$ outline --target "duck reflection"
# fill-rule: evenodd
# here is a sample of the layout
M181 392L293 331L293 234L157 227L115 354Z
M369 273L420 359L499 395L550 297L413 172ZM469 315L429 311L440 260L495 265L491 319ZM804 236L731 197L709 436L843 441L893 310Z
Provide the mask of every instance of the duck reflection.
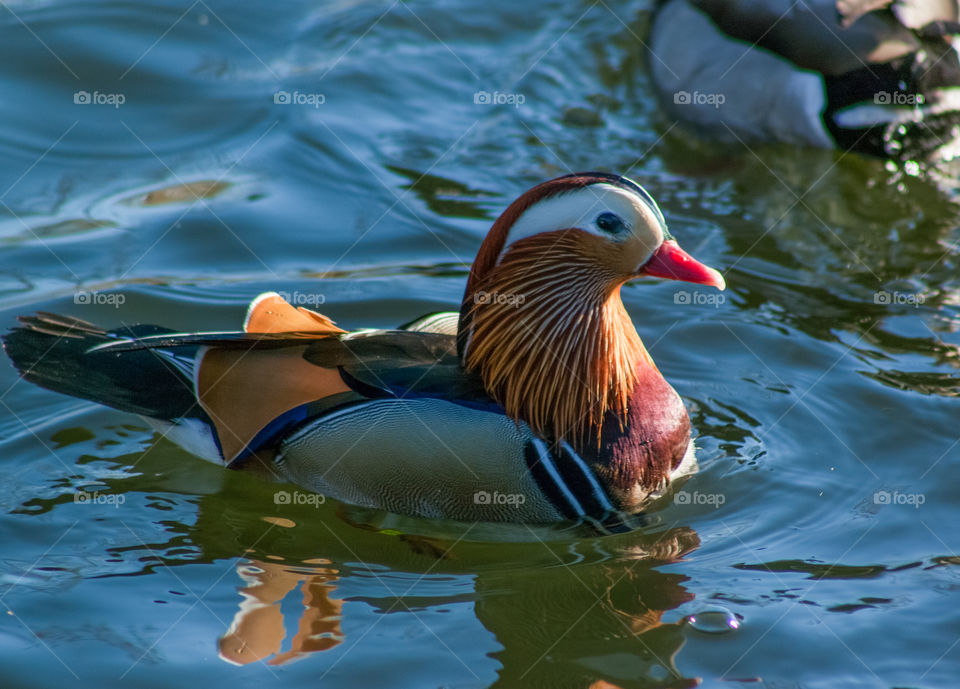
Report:
M294 568L274 562L254 560L237 566L237 574L247 585L239 590L243 599L229 629L218 641L220 658L235 664L242 665L264 660L271 665L279 665L299 659L311 653L328 650L340 644L344 637L340 625L343 602L331 596L335 591L339 573L328 560L318 560L304 568ZM298 630L288 650L280 652L286 634L281 602L298 586L302 596L303 611L300 616Z
M696 687L697 680L683 677L673 661L685 641L680 622L663 622L663 614L695 598L684 586L686 575L659 571L656 567L675 562L699 546L699 536L689 528L674 528L654 536L635 534L632 542L615 549L610 559L544 570L540 568L479 578L476 588L481 597L476 606L476 615L505 648L494 655L501 662L496 688L535 685L557 687L621 687L648 686L652 679L657 687ZM510 591L507 595L487 597L481 594L495 589Z
M538 567L469 566L453 549L451 540L444 549L439 539L406 535L396 540L417 557L434 558L433 574L474 571L473 601L476 618L498 641L502 649L488 653L500 663L499 678L492 686L523 686L535 678L537 683L557 687L573 687L635 685L637 677L656 678L663 687L695 687L696 681L683 678L672 660L684 643L679 623L663 623L663 614L694 598L684 587L685 575L662 572L654 568L677 561L700 545L696 532L682 526L654 534L635 532L608 542L604 539L559 545L546 543L523 544L535 548L536 558L547 556ZM240 599L232 623L218 642L221 659L240 665L261 661L278 666L336 647L345 640L343 594L338 595L338 585L349 585L350 567L342 571L330 560L321 557L292 563L265 556L239 563L235 572L243 583L238 589ZM399 612L423 607L423 596L407 602L385 590L394 602L389 607ZM293 595L303 601L297 619L292 619L284 602ZM284 643L288 629L298 629L288 647ZM363 601L383 609L380 599L364 597ZM441 597L432 603L441 607L450 601Z

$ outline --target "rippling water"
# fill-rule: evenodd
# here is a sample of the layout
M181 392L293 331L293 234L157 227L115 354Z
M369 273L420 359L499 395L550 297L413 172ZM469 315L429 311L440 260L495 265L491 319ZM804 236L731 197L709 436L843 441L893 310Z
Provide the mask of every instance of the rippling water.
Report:
M772 687L942 687L955 685L960 662L958 367L958 206L944 180L859 157L782 147L732 147L697 140L657 111L645 68L645 3L445 1L242 4L200 0L196 3L14 2L3 5L0 50L0 319L5 328L31 310L61 311L106 324L156 322L182 329L236 328L249 298L266 289L284 290L350 327L396 325L433 308L457 308L469 263L493 217L520 191L556 174L595 167L630 173L660 201L673 232L697 257L725 272L730 287L719 304L675 284L646 281L625 288L624 300L657 363L687 402L697 434L702 471L639 532L596 540L561 531L532 531L495 544L485 535L383 518L339 504L275 506L273 486L202 463L147 430L139 419L22 384L8 365L1 369L0 653L5 687L168 686L611 687L729 686L732 680ZM478 91L513 98L513 104L475 104Z

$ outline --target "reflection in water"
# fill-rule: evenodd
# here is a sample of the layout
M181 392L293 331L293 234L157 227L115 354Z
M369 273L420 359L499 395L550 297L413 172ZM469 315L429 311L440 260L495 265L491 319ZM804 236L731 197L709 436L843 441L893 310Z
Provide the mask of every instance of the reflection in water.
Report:
M686 575L658 571L656 567L675 562L699 546L699 538L693 530L680 527L657 534L635 533L617 549L613 558L594 563L535 569L478 577L476 588L479 595L475 614L504 647L494 655L502 665L496 687L536 686L563 687L587 687L598 681L635 686L654 680L657 687L695 687L698 681L683 677L675 664L675 657L685 642L681 622L663 622L663 614L695 598L684 586Z
M606 553L604 541L569 543L572 563L557 558L551 566L529 569L477 568L471 598L477 619L493 634L503 649L490 652L501 664L497 686L524 686L531 677L552 677L550 686L619 686L613 683L636 677L657 678L659 687L694 687L697 681L683 678L673 660L683 643L681 622L663 623L662 614L694 599L684 587L685 575L659 572L654 567L679 560L700 545L698 535L689 528L674 528L658 534L633 533ZM264 661L271 665L279 665L337 647L345 640L343 599L337 595L338 584L348 585L351 573L325 558L307 559L294 566L277 561L270 555L238 563L236 572L245 585L239 589L241 600L232 622L218 643L221 658L236 665ZM442 607L465 597L464 591L437 596L410 595L413 587L398 596L385 585L381 596L357 598L383 613L414 613L428 606ZM298 593L303 605L296 620L284 614L283 602ZM438 570L464 565L450 560L451 543L442 554L433 554ZM287 648L283 648L288 625L298 630ZM577 552L582 546L591 552L589 557ZM411 547L411 539L396 541Z
M340 627L342 601L330 597L336 591L337 571L328 560L320 560L306 569L295 569L280 564L256 560L238 566L237 573L248 585L240 590L243 600L231 625L219 642L220 657L230 662L242 665L266 659L269 665L280 665L303 657L310 653L328 650L343 642L343 634ZM280 652L286 634L281 603L298 585L302 595L303 610L299 619L298 630L288 651Z
M408 189L426 204L427 208L441 216L471 218L492 222L495 218L480 205L479 201L484 198L498 196L491 192L472 188L466 184L455 180L397 166L385 165L386 169L409 180L408 184L401 185L401 189Z
M240 666L262 662L273 667L311 657L321 673L340 656L320 652L357 647L356 659L394 654L415 638L424 657L440 658L438 666L425 671L432 681L451 671L444 659L493 679L492 687L543 686L553 689L599 686L692 687L696 681L683 677L674 660L685 641L683 617L665 623L663 614L695 599L684 574L660 569L683 558L701 545L698 533L687 527L651 527L607 538L585 538L552 530L526 529L526 542L471 541L484 527L409 519L327 503L319 506L275 505L274 487L243 475L200 464L146 430L131 427L96 433L80 427L58 431L56 444L83 454L71 480L55 482L56 495L23 499L17 512L34 515L69 509L95 524L100 510L109 519L123 518L128 526L95 562L83 565L86 576L156 576L202 565L221 571L229 560L241 584L221 583L231 589L227 608L217 610L210 637L223 661ZM78 505L73 497L77 485L89 486L95 480L105 494L124 494L126 510L135 510L145 499L146 520L139 522L107 505ZM151 451L105 456L122 433L130 441L153 437ZM395 637L390 652L383 651L383 636L368 634L374 625ZM177 588L188 587L189 575L176 573ZM430 535L415 535L417 525L428 530ZM363 673L366 662L351 668ZM137 472L119 470L136 464Z

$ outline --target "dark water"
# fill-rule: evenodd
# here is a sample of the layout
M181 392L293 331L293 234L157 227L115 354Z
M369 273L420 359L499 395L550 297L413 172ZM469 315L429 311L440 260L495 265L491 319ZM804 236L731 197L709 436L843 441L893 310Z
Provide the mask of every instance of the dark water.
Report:
M958 206L928 175L838 153L700 143L657 112L645 69L646 6L641 3L455 2L196 3L14 2L0 7L0 246L1 326L34 309L61 311L106 324L156 322L183 329L234 329L248 300L266 288L287 291L350 327L397 325L427 310L458 307L468 265L493 217L520 191L555 174L598 167L631 174L659 200L676 237L699 258L723 271L730 286L722 303L707 303L675 284L643 282L624 289L625 302L654 358L692 410L702 470L641 532L601 539L530 531L524 543L484 543L470 533L369 527L370 518L338 504L275 506L273 486L205 464L148 431L139 419L19 383L10 366L0 369L0 540L0 676L7 687L99 686L550 687L708 687L955 687L960 666L960 497ZM478 90L520 101L496 106L474 103ZM238 655L233 638L241 634L258 642ZM279 90L296 102L273 103Z

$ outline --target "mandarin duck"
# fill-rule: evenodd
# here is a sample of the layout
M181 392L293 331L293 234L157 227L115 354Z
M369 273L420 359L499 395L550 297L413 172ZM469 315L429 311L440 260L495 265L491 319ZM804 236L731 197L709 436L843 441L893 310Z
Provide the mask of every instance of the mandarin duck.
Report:
M106 330L76 318L45 313L25 317L3 338L6 351L25 379L49 389L138 414L191 453L235 469L256 471L347 503L411 516L468 521L550 523L572 520L600 527L641 511L650 498L693 461L690 423L684 404L650 358L621 300L620 287L631 279L650 275L725 289L724 278L683 251L668 231L663 215L651 196L630 178L591 171L563 176L533 187L510 204L491 227L471 267L460 311L427 315L397 329L344 331L322 314L288 304L276 293L262 294L249 307L241 332L181 333L149 324Z
M650 38L651 70L654 83L669 115L714 138L752 142L778 142L857 151L884 157L939 161L954 158L960 151L960 66L952 38L960 32L958 0L671 0L661 3L652 25Z

